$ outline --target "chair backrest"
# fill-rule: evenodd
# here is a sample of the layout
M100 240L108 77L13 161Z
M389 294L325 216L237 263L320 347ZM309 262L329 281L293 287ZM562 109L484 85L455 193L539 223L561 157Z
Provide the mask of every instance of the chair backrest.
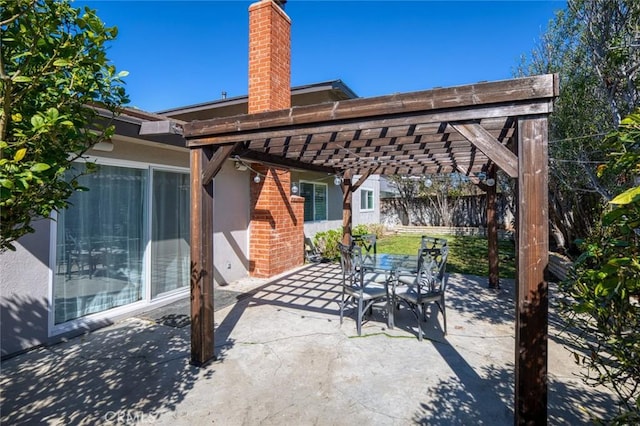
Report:
M422 236L421 239L421 248L436 249L440 249L445 246L447 246L447 239L426 236Z
M437 266L433 257L430 249L420 248L418 251L417 281L419 294L433 293L439 290L436 278L437 270Z
M435 260L438 266L438 279L443 279L445 272L449 248L447 239L439 238L434 237L422 236L421 243L421 249L428 249Z
M363 282L362 253L360 246L348 246L338 242L338 247L340 254L340 259L343 276L343 285L356 286L361 287Z
M359 246L368 254L377 254L377 239L375 234L366 234L358 236Z
M344 276L350 274L352 270L351 251L351 247L338 242L338 248L340 255L340 262L342 271Z
M438 273L437 278L440 282L441 290L444 292L446 289L447 282L446 271L446 266L448 257L449 247L445 244L441 249L439 255L435 256L435 260L438 266Z
M418 271L420 290L426 292L445 292L447 282L445 274L449 248L446 244L446 240L438 239L441 243L439 247L432 245L427 247L423 246L418 250Z

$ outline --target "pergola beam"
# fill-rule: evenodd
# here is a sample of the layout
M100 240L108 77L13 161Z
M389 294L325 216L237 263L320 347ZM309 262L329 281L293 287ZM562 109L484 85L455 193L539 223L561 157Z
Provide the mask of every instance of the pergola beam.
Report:
M191 122L184 125L184 134L189 139L188 146L233 142L234 140L223 141L209 136L228 134L242 134L246 136L251 133L267 131L271 137L278 137L277 128L282 127L286 128L284 136L291 135L291 130L301 131L308 126L312 128L322 123L340 123L340 131L350 129L359 130L372 129L389 126L389 120L396 116L406 115L395 121L399 126L402 122L417 123L432 123L529 114L543 114L551 111L547 100L556 96L557 89L555 75L547 74L516 79L490 82L369 98L362 98L323 104L311 105L261 113ZM415 117L427 111L445 115L429 115L430 119L422 120ZM367 125L362 125L362 119L367 117ZM312 133L324 133L317 128ZM381 116L386 117L377 120Z
M456 131L462 135L481 151L511 177L515 179L518 175L518 161L517 157L480 125L475 123L449 123Z
M369 117L365 125L361 119L317 121L293 124L289 127L278 123L282 120L277 119L258 121L246 130L240 131L216 119L201 121L185 124L185 130L190 136L187 143L187 147L192 147L271 139L291 136L292 131L302 135L313 135L330 134L337 132L365 130L369 128L385 128L401 126L407 126L417 123L422 124L463 121L512 116L535 114L545 114L551 112L551 104L545 99L521 104L508 104L496 106L479 106L466 110L438 110L419 114L413 113L383 118ZM299 144L307 137L292 140L291 142ZM284 115L289 110L277 111ZM321 115L323 110L319 109L317 114ZM381 110L378 115L385 115Z
M215 152L213 156L207 163L204 167L202 178L202 185L208 185L221 169L224 162L230 155L235 148L236 144L231 144L229 145L224 145L215 150Z
M335 174L337 172L335 168L319 165L306 163L299 161L276 155L243 150L243 152L237 155L246 160L253 160L265 164L274 165L280 167L284 167L311 171L331 174Z

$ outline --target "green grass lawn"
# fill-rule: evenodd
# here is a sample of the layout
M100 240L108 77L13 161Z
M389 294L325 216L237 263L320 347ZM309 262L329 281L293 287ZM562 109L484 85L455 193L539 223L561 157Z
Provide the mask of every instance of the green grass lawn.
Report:
M447 263L447 271L451 272L484 276L488 276L488 246L487 239L482 237L468 236L438 235L429 236L448 239L449 255ZM420 245L421 235L393 235L380 238L377 242L377 253L416 254ZM514 241L499 240L499 275L503 278L515 278L515 266Z

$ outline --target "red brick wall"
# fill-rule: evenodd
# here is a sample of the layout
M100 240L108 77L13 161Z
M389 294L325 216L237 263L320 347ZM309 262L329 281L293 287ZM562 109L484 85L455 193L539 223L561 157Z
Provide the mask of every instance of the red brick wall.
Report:
M303 263L304 259L304 231L303 226L304 210L304 198L290 195L290 170L254 164L253 168L262 175L260 184L252 182L256 174L251 173L251 182L250 263L249 272L252 277L270 277L284 272ZM249 6L249 113L291 108L290 80L290 18L271 0L263 0Z
M263 0L253 4L249 8L249 63L248 112L252 113L291 108L290 78L290 31L291 21L281 8L271 0Z
M303 225L304 221L304 198L290 195L290 174L288 170L255 164L251 166L258 172L262 174L260 183L256 184L252 181L256 173L251 173L251 205L250 272L251 276L260 277L270 277L284 272L303 263L304 237Z

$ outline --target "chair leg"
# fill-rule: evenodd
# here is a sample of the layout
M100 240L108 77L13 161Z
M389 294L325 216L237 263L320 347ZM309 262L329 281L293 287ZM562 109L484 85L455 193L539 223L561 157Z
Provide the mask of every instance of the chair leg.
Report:
M447 333L447 326L446 309L445 304L443 299L441 302L440 310L441 309L443 316L444 334L445 336Z
M422 320L420 319L424 318L425 312L424 305L417 304L417 308L419 311L417 316L418 330L418 337L419 341L423 341L422 328Z
M357 330L358 336L361 336L361 329L363 317L363 302L362 298L358 298L358 303L357 324Z
M343 291L340 306L340 325L342 325L343 321L343 314L345 303L345 295Z

